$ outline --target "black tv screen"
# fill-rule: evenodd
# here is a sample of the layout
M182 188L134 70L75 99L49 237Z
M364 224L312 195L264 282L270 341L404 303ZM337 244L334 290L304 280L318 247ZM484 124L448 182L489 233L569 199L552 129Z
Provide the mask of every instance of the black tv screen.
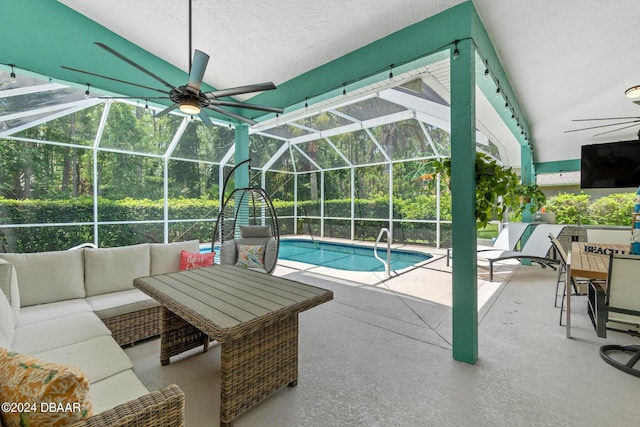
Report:
M627 188L640 186L640 140L587 145L582 146L581 155L581 188Z

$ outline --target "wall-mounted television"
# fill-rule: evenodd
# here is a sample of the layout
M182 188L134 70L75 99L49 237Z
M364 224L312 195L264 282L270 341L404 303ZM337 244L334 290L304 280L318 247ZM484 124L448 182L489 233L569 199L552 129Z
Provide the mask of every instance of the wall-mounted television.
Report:
M581 155L581 188L627 188L640 186L640 139L639 140L625 141L588 145L582 146Z

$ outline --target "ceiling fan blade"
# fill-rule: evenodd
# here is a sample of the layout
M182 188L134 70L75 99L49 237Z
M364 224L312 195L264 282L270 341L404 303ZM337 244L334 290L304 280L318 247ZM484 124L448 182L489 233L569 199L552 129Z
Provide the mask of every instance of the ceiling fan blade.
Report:
M208 116L204 110L205 109L201 109L199 116L203 123L207 126L213 126L213 124Z
M198 95L200 88L207 65L209 59L209 55L201 51L196 49L194 53L193 61L191 65L187 87L189 90Z
M242 94L276 89L276 86L271 82L262 83L249 85L232 88L218 90L205 93L206 98L219 98L228 96L232 96Z
M141 71L158 81L162 83L169 88L173 89L175 87L161 78L138 64L106 45L102 43L98 42L93 42L98 46L124 61Z
M640 118L636 118L635 120L628 121L597 126L593 126L584 128L565 131L564 133L568 133L586 130L601 128L626 124L633 123L638 123L640 122ZM630 127L634 125L629 126Z
M575 119L571 121L577 122L584 121L588 121L607 120L621 120L636 119L640 119L640 116L637 116L633 117L620 117L604 118L600 118L580 119Z
M224 109L217 107L213 105L210 105L205 108L207 108L220 113L228 116L240 121L247 123L251 125L256 124L257 122Z
M118 79L87 71L65 66L61 66L61 68L68 70L85 74L114 81L116 82L130 85L146 89L161 93L168 95L169 93L167 91L138 84Z
M625 126L621 128L608 131L596 134L593 136L598 136L602 135L619 131L632 127L637 126L637 124L630 124L632 125ZM635 122L640 122L640 120L639 120Z
M154 116L157 118L159 118L165 115L179 107L179 105L178 103L174 103L172 106L168 107L163 110L159 112Z
M210 105L218 105L232 107L262 111L278 113L282 113L285 109L275 107L263 106L252 104L248 104L240 102L231 101L227 101L214 99L215 100L210 100Z
M148 100L169 99L171 99L167 96L168 97L155 97L135 96L100 96L96 98L103 99L127 99Z

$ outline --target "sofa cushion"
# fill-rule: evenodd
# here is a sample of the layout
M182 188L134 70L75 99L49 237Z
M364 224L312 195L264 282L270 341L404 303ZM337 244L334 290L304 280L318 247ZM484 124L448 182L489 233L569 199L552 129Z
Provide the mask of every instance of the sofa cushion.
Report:
M64 364L77 367L86 375L91 383L99 381L126 370L133 368L133 364L122 348L118 345L112 337L108 336L101 336L77 343L39 353L33 355L39 358L51 362Z
M131 304L144 303L148 307L154 306L158 304L154 299L136 288L137 289L133 289L88 297L87 296L86 300L98 317L104 318L98 313L108 310L126 306ZM132 311L130 310L124 311L124 313Z
M150 272L150 244L145 244L110 248L85 249L85 280L87 296L99 295L111 292L133 289L133 282L134 278L149 276Z
M97 414L106 410L140 397L148 393L148 391L132 370L127 370L91 384L90 391L94 414Z
M240 225L240 234L242 238L265 237L272 237L271 228L268 226L246 226Z
M85 297L84 268L84 256L83 251L58 251L22 254L0 254L0 257L13 264L16 271L20 295L20 302L22 307L39 304Z
M215 252L205 253L195 253L189 252L182 250L180 258L180 271L188 270L192 269L205 267L212 266L214 263Z
M7 261L0 258L0 288L5 294L10 304L14 314L14 320L17 321L20 311L20 301L17 274L14 266Z
M235 265L240 267L247 268L257 268L264 269L264 257L265 245L248 245L238 244L237 247L237 260Z
M4 336L4 335L0 330L0 348L11 348L11 344ZM0 421L0 427L2 427L2 423Z
M44 361L29 355L17 353L6 349L0 349L0 391L3 401L25 403L29 405L35 405L22 412L2 411L2 422L8 427L30 426L35 427L68 426L75 422L92 415L92 406L89 394L89 379L77 368ZM53 409L47 410L47 404L53 405Z
M150 251L151 263L150 274L153 275L171 273L179 271L180 263L180 255L183 250L188 252L199 253L199 240L190 240L192 241L178 242L164 244L158 243L150 244Z
M19 352L33 354L38 353L88 340L100 336L110 336L111 333L101 320L92 312L81 313L16 327L14 337L12 343L12 349Z
M20 314L19 318L16 324L18 326L22 326L47 320L79 313L91 312L92 309L88 302L84 299L73 299L71 300L61 301L45 304L40 304L22 308Z
M237 257L236 244L234 240L230 240L223 243L220 247L219 254L219 258L220 264L231 265L235 265Z
M13 341L15 330L15 321L11 307L7 299L6 295L2 292L0 292L0 333L3 337L0 339L0 343L5 345L0 345L0 347L9 347Z

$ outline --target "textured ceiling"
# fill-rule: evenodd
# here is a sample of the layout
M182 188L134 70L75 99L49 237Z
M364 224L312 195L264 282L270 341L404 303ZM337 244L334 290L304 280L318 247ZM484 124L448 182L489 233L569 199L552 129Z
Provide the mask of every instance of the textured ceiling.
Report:
M640 6L636 0L603 1L599 0L517 0L473 0L474 5L488 33L529 124L536 163L546 163L548 168L558 170L576 165L581 145L618 140L635 139L640 125L622 131L594 137L595 131L568 133L564 131L581 127L571 119L628 116L640 116L640 107L624 96L624 89L640 83L640 56L634 54L640 35ZM266 81L279 85L297 81L297 93L291 93L285 102L304 100L305 80L300 77L315 71L314 78L319 87L331 87L335 82L321 72L326 64L357 51L378 40L459 4L459 0L331 0L323 2L283 0L217 2L193 0L193 46L212 56L203 81L217 89ZM188 67L188 2L171 0L60 0L66 5L175 67L175 71L165 70L167 79L182 79ZM57 36L33 25L16 35L27 41L12 53L10 44L0 48L0 64L28 62L35 55L46 55L48 38ZM108 68L113 59L84 52L66 52L63 58L56 58L59 63ZM64 28L64 22L51 21L54 30L90 45L98 34L88 27ZM153 59L140 55L138 59L153 68ZM24 0L22 4L37 4L32 0ZM28 16L11 18L28 21ZM128 69L122 78L132 77ZM346 77L353 70L344 69ZM7 7L12 3L0 0Z

